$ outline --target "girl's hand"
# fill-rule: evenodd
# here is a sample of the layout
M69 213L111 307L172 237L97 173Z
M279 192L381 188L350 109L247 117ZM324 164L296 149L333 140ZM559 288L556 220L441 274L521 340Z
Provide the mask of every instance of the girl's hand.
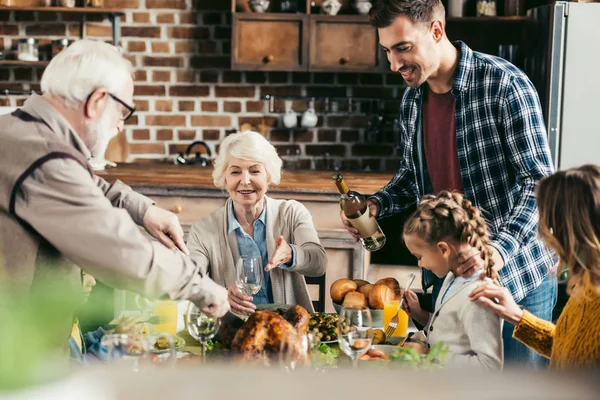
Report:
M265 271L270 271L271 269L279 267L283 264L289 263L292 259L293 253L291 248L289 244L284 240L283 236L278 236L275 240L276 248L271 259L265 268Z
M256 309L256 305L252 304L253 297L241 293L235 284L231 284L228 289L228 300L230 304L231 309L234 313L242 315L246 315L253 314Z
M521 320L523 315L523 311L516 303L507 288L501 287L494 284L485 284L477 287L468 295L471 301L479 303L496 313L500 317L514 325L517 325Z
M412 318L416 320L420 325L424 326L428 323L429 317L429 313L423 310L419 304L419 300L417 296L413 291L409 290L404 290L403 292L404 299L405 299L402 305L402 309Z

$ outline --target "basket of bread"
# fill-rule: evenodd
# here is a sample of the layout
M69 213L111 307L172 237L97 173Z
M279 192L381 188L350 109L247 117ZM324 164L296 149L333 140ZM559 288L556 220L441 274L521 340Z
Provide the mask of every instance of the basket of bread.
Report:
M401 295L401 289L398 282L395 278L390 277L379 280L373 284L367 281L358 279L339 279L332 283L330 290L330 294L334 308L338 314L342 307L362 308L367 307L371 309L373 326L383 326L383 314L384 304L390 301L400 299Z

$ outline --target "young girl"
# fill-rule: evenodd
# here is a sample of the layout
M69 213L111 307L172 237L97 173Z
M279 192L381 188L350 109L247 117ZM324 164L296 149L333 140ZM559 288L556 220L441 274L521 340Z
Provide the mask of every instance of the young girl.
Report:
M449 347L448 364L470 367L482 367L490 369L502 369L503 363L502 320L491 311L480 305L469 300L469 295L475 287L482 284L479 272L468 278L462 278L454 274L458 264L459 254L471 252L475 248L481 253L487 278L496 278L491 252L486 245L489 243L489 233L485 222L477 208L459 194L443 191L437 196L425 196L416 211L406 222L404 228L404 240L409 250L418 260L418 265L431 271L440 278L446 276L436 302L434 314L429 314L420 308L416 293L406 290L404 306L408 314L424 326L430 346L442 341Z
M581 167L558 172L540 181L537 190L536 197L540 215L539 234L546 244L556 252L560 259L559 277L566 270L568 275L567 288L570 297L556 325L540 319L518 306L507 290L497 287L486 287L476 288L471 295L471 300L487 307L516 326L512 336L551 360L549 369L596 368L600 366L600 166L586 165Z

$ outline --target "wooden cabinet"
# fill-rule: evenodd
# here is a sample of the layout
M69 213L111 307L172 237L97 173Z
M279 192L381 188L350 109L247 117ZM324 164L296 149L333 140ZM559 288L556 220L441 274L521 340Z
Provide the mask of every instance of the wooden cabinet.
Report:
M307 26L308 16L304 15L260 14L247 13L249 14L234 14L233 23L233 46L232 69L245 70L276 70L305 71L308 65L307 58L308 43L307 42L308 30Z
M338 16L334 18L327 16L310 16L310 59L309 70L314 71L371 71L379 67L378 54L378 43L376 31L363 16Z

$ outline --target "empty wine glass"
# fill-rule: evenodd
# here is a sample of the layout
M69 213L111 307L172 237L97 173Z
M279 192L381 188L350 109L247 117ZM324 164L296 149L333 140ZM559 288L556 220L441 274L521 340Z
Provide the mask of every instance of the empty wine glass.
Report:
M280 344L279 359L280 366L286 371L292 371L296 369L310 367L311 363L311 355L313 351L314 343L319 341L316 341L312 333L304 335L298 333L294 330L289 330L283 334L282 339Z
M372 343L372 317L369 308L348 308L342 307L339 314L338 325L338 336L340 349L351 358L353 367L357 367L359 357L368 351Z
M242 255L237 261L236 266L236 285L240 292L249 296L252 296L259 292L261 288L263 279L263 272L261 260L259 256Z
M186 314L186 323L189 334L201 344L202 352L202 360L205 361L206 355L206 342L215 336L220 326L220 320L217 318L210 317L203 313L198 307L191 303Z

